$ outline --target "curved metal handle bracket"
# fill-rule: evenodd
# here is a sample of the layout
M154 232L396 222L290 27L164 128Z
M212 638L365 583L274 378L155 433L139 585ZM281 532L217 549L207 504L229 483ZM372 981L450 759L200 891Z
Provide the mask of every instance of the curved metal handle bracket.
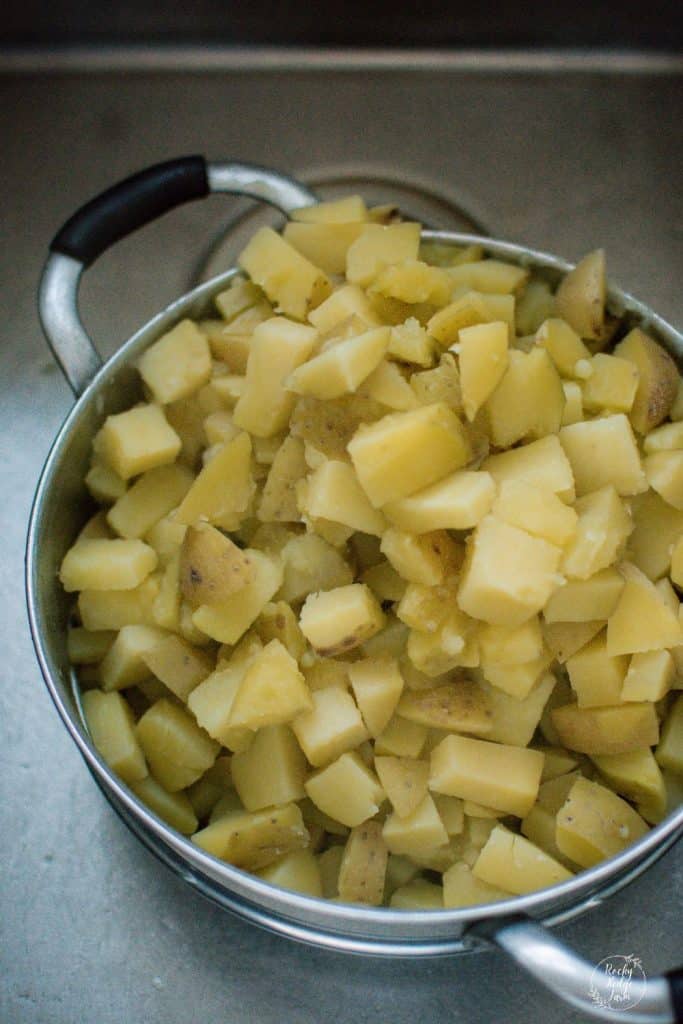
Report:
M110 241L129 233L178 203L201 197L196 186L155 205L150 180L155 183L154 172L158 170L159 188L167 187L170 181L168 171L173 170L174 161L132 177L89 203L64 225L80 227L82 232L72 233L85 253L89 244L93 254L81 260L59 242L66 235L64 227L56 236L41 278L38 303L40 321L52 351L75 395L80 396L100 369L102 362L81 320L78 305L78 294L82 273L104 247L98 234ZM223 162L206 164L206 179L209 193L228 193L248 196L266 202L287 214L298 208L318 202L315 194L289 177L255 165ZM137 203L138 208L132 212L126 205L128 199ZM141 196L141 181L146 183L146 194ZM115 223L120 211L122 228ZM185 158L176 163L186 165L189 161Z

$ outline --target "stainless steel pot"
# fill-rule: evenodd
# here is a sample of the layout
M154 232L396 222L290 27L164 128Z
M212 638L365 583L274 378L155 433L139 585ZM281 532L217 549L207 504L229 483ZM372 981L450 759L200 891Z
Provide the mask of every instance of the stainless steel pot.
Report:
M550 889L487 906L437 911L408 912L338 904L314 899L271 885L210 856L171 829L134 796L109 769L91 743L81 714L78 691L67 657L65 634L70 605L56 578L61 559L92 508L83 484L92 437L107 415L124 409L140 396L139 379L132 366L142 351L180 318L200 316L237 271L232 269L184 295L139 330L104 367L80 320L77 302L81 274L109 245L178 204L216 192L236 193L264 200L285 213L317 199L301 185L273 171L237 163L208 163L192 156L152 167L112 188L81 208L63 227L53 241L40 286L39 311L46 337L77 399L51 449L37 489L29 527L26 562L27 603L34 644L48 690L63 721L100 788L127 825L156 856L212 901L259 925L298 940L352 953L409 957L451 954L497 945L561 997L590 1015L607 1020L659 1024L683 1020L683 970L646 981L631 980L629 1009L616 1009L611 1001L609 977L562 945L547 929L600 904L653 864L683 834L683 806L619 855ZM481 243L489 254L531 267L555 281L572 267L562 259L509 243L449 232L424 232L425 239L460 244ZM650 331L680 362L683 358L683 336L635 298L614 288L609 292L609 308Z

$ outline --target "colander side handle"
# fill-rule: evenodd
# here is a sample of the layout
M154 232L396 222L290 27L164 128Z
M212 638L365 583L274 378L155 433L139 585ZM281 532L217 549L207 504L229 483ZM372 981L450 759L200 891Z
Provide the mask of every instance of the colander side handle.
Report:
M90 200L68 219L53 239L40 282L38 303L40 320L49 345L69 384L77 397L87 388L101 366L101 360L81 320L78 307L78 292L82 273L111 245L179 205L215 193L229 193L247 196L267 202L287 214L298 208L315 203L316 196L293 179L272 170L254 165L232 162L209 163L201 156L188 156L157 164L127 178Z

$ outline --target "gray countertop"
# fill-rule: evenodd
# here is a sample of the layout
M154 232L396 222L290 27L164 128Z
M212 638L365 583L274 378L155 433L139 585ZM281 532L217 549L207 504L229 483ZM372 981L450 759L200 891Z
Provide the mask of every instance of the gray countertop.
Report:
M682 101L681 76L616 73L470 73L454 70L230 70L228 61L210 74L159 72L0 75L0 142L2 146L2 332L0 336L1 602L4 677L0 693L0 786L4 820L0 835L0 1019L11 1024L121 1024L125 1022L247 1022L378 1021L405 1024L424 1017L440 1022L574 1022L580 1019L496 953L409 963L352 958L300 946L259 930L209 905L141 848L100 796L49 701L32 650L23 606L23 544L31 498L44 456L72 400L42 340L35 313L35 287L48 240L61 221L84 199L132 170L186 151L269 163L338 188L352 175L380 192L402 178L413 182L416 208L436 211L445 227L463 222L453 205L465 206L499 235L575 258L597 244L606 245L612 277L679 325L683 324L683 209L680 189ZM188 285L211 236L240 208L233 201L215 198L177 211L107 254L90 273L83 288L84 318L105 355ZM558 932L593 961L618 952L640 955L648 975L672 967L681 959L680 908L683 850L680 845L619 896Z

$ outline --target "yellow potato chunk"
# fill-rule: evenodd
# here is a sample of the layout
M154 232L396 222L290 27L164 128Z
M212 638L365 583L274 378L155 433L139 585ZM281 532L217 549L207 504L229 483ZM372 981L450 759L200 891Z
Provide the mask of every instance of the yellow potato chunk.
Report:
M277 311L302 321L309 311L318 305L331 293L331 284L322 270L314 265L271 228L263 227L256 232L238 258L238 263L249 275L252 281L260 286L272 302L276 304Z
M155 551L140 540L114 539L80 539L69 549L62 562L59 575L62 585L67 592L84 591L129 591L139 586L156 567L158 559Z
M233 703L230 715L230 726L256 730L267 726L289 722L302 712L311 710L313 703L309 690L295 660L279 640L273 639L252 659L241 682Z
M647 490L647 484L634 435L628 419L622 412L602 418L569 425L560 430L559 439L571 465L579 497L597 490L611 483L620 495L635 495Z
M435 361L435 342L415 317L409 317L404 323L392 326L387 353L397 359L409 363L413 363L421 367L431 367Z
M562 385L565 397L565 404L562 417L561 425L564 426L584 420L582 391L579 385L571 381L563 381Z
M453 291L453 284L450 276L446 271L418 260L409 260L390 265L381 271L369 288L369 292L410 304L425 303L440 305L448 302Z
M492 624L512 627L521 624L541 610L561 580L557 573L562 550L545 541L488 515L479 524L470 543L457 597L460 608L471 616Z
M304 824L299 806L290 803L279 807L273 807L254 812L232 811L219 818L192 836L192 841L207 852L240 868L253 871L263 868L289 853L305 848L309 841L309 834Z
M543 766L543 755L534 750L451 734L441 741L432 751L429 788L435 792L470 800L523 818L532 807L537 795Z
M389 341L390 331L388 327L376 327L359 335L340 342L322 352L301 365L290 374L285 383L289 391L322 399L332 399L357 390L359 386L378 366L385 354Z
M661 451L680 450L683 446L683 423L679 422L665 424L653 430L643 438L643 448L645 453L650 454Z
M339 551L317 534L310 533L291 538L283 547L281 552L284 568L283 582L280 595L285 600L291 603L299 602L313 592L321 590L330 590L350 584L353 579L353 574L347 562Z
M300 518L297 499L297 484L305 476L308 471L304 453L304 443L298 439L289 434L279 448L272 462L261 496L257 513L258 519L262 522L295 522Z
M84 627L89 630L117 630L126 625L157 625L154 614L154 603L159 593L159 579L153 575L144 580L142 584L132 590L116 591L82 590L78 598L78 612Z
M508 366L508 325L500 321L484 324L479 324L463 328L459 332L458 350L463 404L468 421L473 421L478 411L487 400L499 384Z
M610 790L596 782L592 782L584 778L578 778L575 782L557 816L556 841L561 851L575 862L585 868L591 867L600 861L616 854L645 834L647 827L642 818L623 800Z
M461 470L407 497L390 502L383 507L383 514L398 528L409 533L420 534L443 529L463 530L473 528L489 511L495 495L495 485L490 474L478 471Z
M669 770L679 775L683 775L683 694L677 698L663 725L661 738L655 753L656 758L661 767Z
M184 792L168 793L152 776L148 775L143 779L130 784L133 792L148 807L168 824L182 834L190 835L197 830L198 820L188 796Z
M458 286L470 288L485 293L505 294L519 291L525 283L529 276L529 272L521 267L491 258L466 263L449 268L448 272L453 282L454 288Z
M327 591L309 595L305 602L300 615L300 625L303 633L318 653L324 656L332 656L350 651L364 642L380 630L384 623L384 616L380 606L370 590L365 584L354 583Z
M576 751L592 755L629 753L642 747L655 745L659 737L659 725L653 703L625 703L619 706L580 708L574 703L553 708L550 713L552 723L563 746Z
M629 665L629 658L625 655L610 656L607 651L607 641L604 631L566 661L566 664L572 687L577 697L577 701L580 708L620 704L622 689Z
M465 465L470 457L471 449L469 440L462 424L455 414L443 403L435 403L415 410L387 415L372 425L360 427L349 443L348 450L361 484L373 505L377 507L415 493ZM431 454L428 459L423 456L427 451Z
M179 573L180 588L185 599L193 606L218 603L240 590L254 579L254 570L248 556L224 534L209 524L200 522L195 526L188 526L180 548Z
M568 545L562 565L562 571L570 577L586 580L614 562L633 528L631 516L612 485L608 484L599 490L579 498L574 507L579 516L574 537Z
M184 497L192 483L193 477L188 469L180 465L161 466L146 473L136 481L130 489L117 500L107 514L107 522L119 536L129 539L140 539L163 517L178 505Z
M403 818L395 811L387 817L382 832L385 844L392 854L410 856L421 856L427 851L438 849L448 843L448 835L431 796L427 793L414 810Z
M465 678L454 682L443 683L432 688L405 692L398 703L397 714L401 717L420 724L435 728L485 735L491 730L491 716L490 705L485 693L477 682Z
M125 480L159 466L173 462L181 449L181 440L165 418L163 410L157 405L139 405L125 412L108 416L93 443L94 449L117 474L121 478Z
M630 414L630 420L635 430L642 434L646 434L664 420L672 409L678 393L679 383L679 375L677 367L670 355L656 342L639 328L634 328L615 348L615 356L633 363L638 372L638 386L635 398Z
M258 871L260 877L271 884L302 893L308 896L319 898L324 895L321 873L317 859L311 849L301 849L287 853L272 863Z
M403 370L396 363L383 359L376 368L366 379L363 385L363 393L373 400L391 409L398 411L404 411L417 407L420 403Z
M588 412L598 412L605 410L628 413L633 406L639 381L638 370L631 361L602 353L597 353L590 361L592 373L583 384L583 405Z
M217 526L227 530L237 530L245 516L254 491L254 484L251 473L251 441L247 432L242 432L219 449L197 476L175 513L176 523L195 526L200 520L207 520Z
M339 287L315 309L311 311L308 318L310 323L323 335L327 335L345 323L351 320L357 320L369 327L381 325L381 321L375 312L364 291L356 285L348 284Z
M125 782L130 784L143 779L148 773L144 755L136 735L132 711L119 693L103 693L97 690L90 690L82 694L82 704L87 726L94 745L98 752L111 769Z
M387 226L371 224L367 225L357 240L352 243L347 252L346 277L348 282L364 287L372 283L386 267L417 259L420 239L420 224L406 222Z
M389 657L372 657L359 660L348 666L348 677L357 703L368 731L374 737L380 735L388 724L396 709L404 686L404 682L396 659Z
M543 636L538 618L534 617L519 626L509 627L485 624L480 627L478 637L482 661L489 664L516 665L536 661L543 653Z
M254 578L237 592L218 603L200 605L192 617L193 624L208 636L222 643L236 643L256 619L266 605L272 598L281 585L283 577L282 565L279 559L271 557L257 550L246 548L245 552L254 569Z
M351 695L340 685L329 685L311 693L312 707L295 718L291 725L293 731L309 762L317 768L337 758L342 754L357 747L367 739L368 733L360 712Z
M632 500L632 512L634 528L629 540L629 549L632 562L651 579L655 580L668 573L671 565L671 550L673 545L683 533L683 513L668 504L654 491L650 490Z
M473 875L480 880L501 889L520 895L563 882L572 877L572 872L525 837L513 833L501 825L496 825L472 869Z
M543 615L546 623L588 622L600 619L606 620L615 609L624 584L624 578L613 566L597 572L586 579L568 581L553 594L544 608Z
M73 665L86 665L97 664L105 658L116 638L116 632L106 630L90 631L80 627L70 627L67 632L67 652L69 660Z
M343 754L335 761L311 775L305 784L306 793L316 806L326 814L350 828L360 825L376 814L385 796L376 776L367 766L355 750Z
M649 821L648 814L655 810L655 821L659 821L665 812L667 799L663 775L652 752L648 747L625 754L611 755L595 755L592 760L611 788L628 799L637 803L639 813Z
M429 771L429 762L409 758L400 758L389 756L377 756L374 765L381 784L394 809L400 818L406 818L417 808L427 794Z
M268 603L264 608L255 624L256 632L263 643L267 644L270 640L277 639L281 641L295 661L300 661L306 649L306 642L298 624L298 620L290 605L283 601Z
M607 631L607 650L611 656L670 648L683 643L683 635L677 614L670 608L665 599L650 580L634 566L623 562L619 569L625 580L616 608L608 620Z
M503 480L491 510L493 515L504 522L524 530L559 547L564 547L573 539L577 524L577 513L550 490L542 490L523 480Z
M394 909L405 910L434 910L443 909L444 905L442 886L430 882L425 879L416 879L404 885L399 887L392 892L389 902L389 906Z
M540 438L557 433L560 428L565 399L560 378L549 356L543 349L537 348L528 353L512 349L509 354L509 362L505 374L485 406L491 440L498 447L507 448L519 440L527 438Z
M214 672L192 690L188 698L188 706L200 726L211 736L229 749L235 751L246 749L254 737L251 729L233 727L230 722L232 707L241 683L250 662L259 649L259 647L247 657L220 664Z
M683 510L683 450L657 452L649 455L644 459L644 468L648 483L667 503L680 511Z
M605 301L606 297L605 256L604 250L599 249L590 253L579 262L574 269L563 278L556 292L555 299L558 314L583 338L600 341L605 331Z
M626 701L650 701L655 702L661 700L670 690L676 677L676 666L671 653L667 650L657 650L632 654L628 670L621 693L621 700Z
M395 715L381 734L376 739L374 748L376 756L384 755L412 757L417 758L421 754L426 742L428 731L427 727Z
M574 491L574 479L571 465L556 435L551 435L520 447L488 457L482 465L481 469L489 473L497 484L501 485L505 480L516 480L525 482L542 490L547 490L559 495L564 500L573 501L575 496Z
M388 856L388 851L383 838L381 823L374 821L369 821L352 829L344 849L339 869L337 886L339 898L345 902L361 903L378 907L383 902Z
M150 346L138 361L139 372L157 402L166 404L185 398L207 383L211 375L211 355L207 339L194 322L185 318Z
M568 622L545 623L543 629L544 640L548 648L557 659L560 664L564 664L572 655L578 651L605 627L605 620L588 620L590 621L576 623Z
M282 237L310 262L327 274L343 274L346 266L347 250L365 228L362 222L306 223L289 222L285 227Z
M294 222L331 224L369 221L369 216L364 200L358 195L350 195L334 200L318 202L314 205L300 208L288 214Z
M552 317L544 321L536 332L535 343L547 351L560 374L566 378L574 378L576 374L576 364L581 361L590 359L590 352L570 325L564 320Z
M192 647L189 643L179 637L173 635L164 637L152 646L145 648L141 653L141 658L148 670L182 701L186 702L192 690L210 674L213 668L213 658L200 649Z
M443 905L448 908L474 906L485 904L511 898L511 893L489 884L474 875L471 868L466 863L459 861L451 866L443 875Z
M235 424L256 437L268 438L278 433L286 427L296 400L296 396L285 388L285 380L300 365L308 359L318 340L316 328L294 323L284 317L274 317L256 327L251 340L244 389L236 404L233 415Z
M482 669L485 679L493 685L496 689L520 701L529 696L546 672L552 659L550 652L544 649L539 657L534 660L515 665L505 665L483 662Z
M320 518L340 523L355 530L381 537L386 525L383 515L371 505L352 467L348 463L337 460L325 460L311 475L307 482L304 504L306 514L315 519Z
M383 533L380 549L397 572L404 580L428 586L435 586L442 582L449 567L457 567L461 561L460 550L456 544L445 531L434 531L420 535L409 534L392 527Z
M103 658L100 667L100 681L104 691L120 690L138 683L149 677L150 671L142 656L145 652L159 643L166 636L162 630L144 625L126 625L119 632Z
M307 772L307 760L288 725L278 724L259 729L247 750L234 754L231 761L231 772L233 784L245 808L249 811L261 810L266 807L297 801L305 796L304 783Z
M220 749L219 744L209 737L185 710L162 697L148 709L138 722L136 728L137 738L146 758L152 773L160 784L169 792L176 792L196 782L214 762Z

